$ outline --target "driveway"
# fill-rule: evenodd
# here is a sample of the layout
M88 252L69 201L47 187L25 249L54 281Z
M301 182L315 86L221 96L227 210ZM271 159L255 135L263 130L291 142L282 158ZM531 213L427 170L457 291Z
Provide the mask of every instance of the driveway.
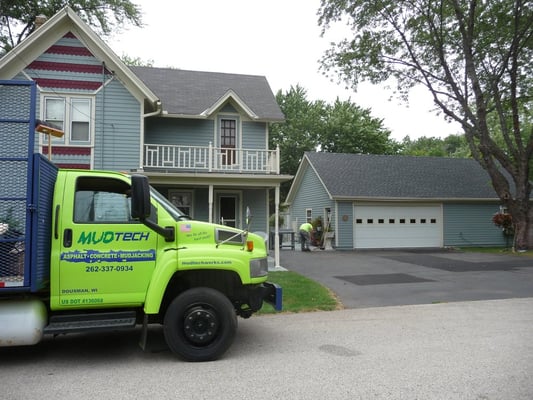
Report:
M326 251L317 249L310 252L286 250L281 251L280 264L285 268L299 273L321 283L336 293L345 308L359 308L400 305L442 303L450 302L533 297L533 258L504 254L467 253L440 249L434 250Z

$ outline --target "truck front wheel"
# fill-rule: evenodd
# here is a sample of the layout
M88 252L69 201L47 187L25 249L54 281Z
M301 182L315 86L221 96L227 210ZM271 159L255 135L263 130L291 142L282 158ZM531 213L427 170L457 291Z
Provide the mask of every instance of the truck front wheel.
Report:
M209 361L218 359L231 345L234 339L237 327L237 317L233 306L226 296L214 289L202 287L187 290L174 299L169 306L164 317L164 334L168 346L175 354L188 361Z

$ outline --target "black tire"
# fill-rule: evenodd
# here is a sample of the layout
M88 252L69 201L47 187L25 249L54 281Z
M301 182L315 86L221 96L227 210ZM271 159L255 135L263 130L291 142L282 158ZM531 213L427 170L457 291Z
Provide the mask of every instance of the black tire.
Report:
M187 290L173 300L166 311L164 319L164 331L165 339L171 351L187 361L210 361L215 360L222 356L234 341L237 327L237 317L233 306L227 297L218 291L210 288L201 287Z

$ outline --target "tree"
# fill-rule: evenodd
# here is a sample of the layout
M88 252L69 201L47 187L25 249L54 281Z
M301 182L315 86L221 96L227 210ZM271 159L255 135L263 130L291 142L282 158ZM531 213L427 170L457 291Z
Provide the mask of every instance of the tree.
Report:
M333 24L342 20L348 23L351 29L350 37L335 44L323 56L322 65L326 72L333 73L353 86L364 80L374 83L384 82L391 78L397 81L397 94L405 99L409 89L416 85L423 85L430 91L435 104L445 117L460 122L472 155L490 175L494 189L503 204L509 210L515 225L515 242L518 249L533 247L533 237L528 237L533 214L530 204L530 167L533 150L532 108L533 88L533 5L531 0L378 0L371 2L360 0L322 0L319 12L319 24L325 32Z
M123 54L120 58L123 63L129 66L154 67L154 60L150 59L149 60L145 60L139 57L133 57L126 54Z
M411 140L409 136L404 138L401 144L402 149L400 153L403 155L418 156L445 157L456 157L465 158L470 157L470 151L464 135L450 135L443 139L432 137L421 137L415 140Z
M0 56L6 53L36 29L35 21L37 16L43 15L49 18L56 14L59 10L68 5L87 23L103 35L107 35L125 22L129 22L137 26L142 26L140 8L129 0L44 0L40 1L2 0L0 4Z
M327 105L325 109L325 118L324 125L319 133L318 141L320 145L321 150L326 152L349 153L384 154L392 154L397 152L399 146L396 142L389 138L391 133L383 127L383 121L379 119L372 117L369 109L364 109L349 101L340 101L338 98L333 105Z

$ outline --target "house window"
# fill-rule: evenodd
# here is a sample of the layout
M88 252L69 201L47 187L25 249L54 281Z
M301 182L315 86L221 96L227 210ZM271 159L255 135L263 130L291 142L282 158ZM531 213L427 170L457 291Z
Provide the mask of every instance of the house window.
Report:
M235 151L237 140L237 121L234 119L220 119L220 137L221 157L222 165L232 165L236 163L236 151Z
M187 216L192 217L192 191L169 190L168 197L172 204L178 208L182 212Z
M312 210L313 209L310 208L306 209L306 220L309 224L310 223L312 222Z
M86 143L90 141L90 99L72 99L71 103L70 124L70 142L84 142Z
M53 127L64 131L65 135L60 138L53 138L52 142L60 144L90 144L92 126L91 122L92 108L92 101L88 98L73 97L69 96L61 97L55 97L45 96L43 100L43 118L47 124ZM48 143L48 135L42 135L42 143Z
M44 119L47 125L51 126L60 130L64 132L65 108L65 99L53 98L45 98L45 102Z

